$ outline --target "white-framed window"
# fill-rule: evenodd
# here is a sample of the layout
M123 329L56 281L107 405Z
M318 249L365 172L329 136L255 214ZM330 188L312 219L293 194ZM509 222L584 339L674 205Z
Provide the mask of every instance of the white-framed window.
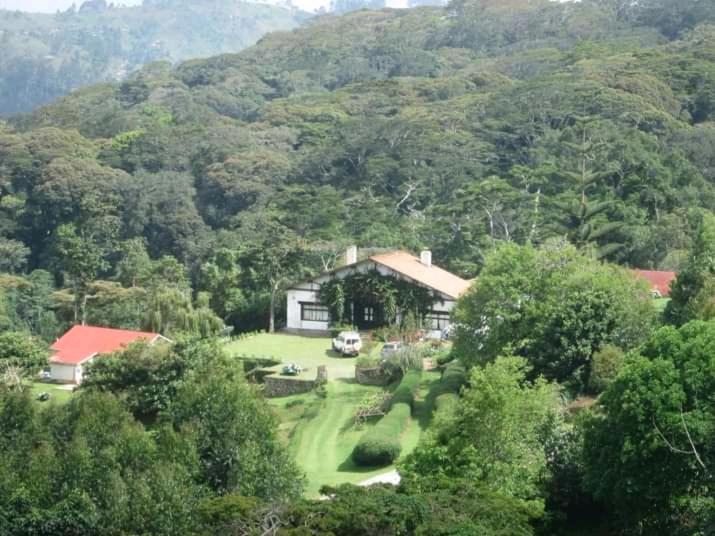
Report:
M364 307L364 321L369 322L374 322L375 320L375 308L373 307Z
M330 318L329 310L328 307L318 303L311 303L301 302L301 320L306 321L328 322Z
M442 330L450 325L450 313L442 311L429 311L425 317L425 328L432 330Z

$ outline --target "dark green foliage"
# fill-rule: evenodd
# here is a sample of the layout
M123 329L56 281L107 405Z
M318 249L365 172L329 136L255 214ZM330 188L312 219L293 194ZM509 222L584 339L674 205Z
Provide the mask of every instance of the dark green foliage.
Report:
M622 2L594 0L572 3L511 1L507 4L481 0L440 8L352 13L344 17L325 16L294 32L271 34L249 50L181 64L152 63L123 82L86 88L0 128L0 246L7 271L46 269L60 286L73 289L70 314L64 299L58 308L61 323L81 321L132 327L146 320L163 328L159 302L174 304L176 296L142 297L134 286L151 291L161 285L145 280L147 263L171 255L185 266L192 294L182 286L184 306L201 291L210 293L208 303L224 322L240 331L281 327L284 289L309 275L334 268L347 243L383 248L432 249L436 263L469 278L478 274L489 254L503 241L539 245L564 236L590 255L641 268L679 269L693 241L697 214L715 210L712 152L713 29L709 12L692 3L684 9L674 0L657 1L638 11ZM428 308L430 297L414 294L399 305L382 286L369 295L391 310ZM89 12L51 17L18 16L14 24L23 27L39 19L57 24L98 16ZM95 300L93 280L118 281L116 307L109 305L107 286ZM109 8L102 16L108 28L121 15L141 12ZM183 0L168 10L181 19L196 8ZM204 315L189 324L210 332L211 317ZM221 0L212 0L201 15L219 13ZM246 11L273 12L271 7L241 7L238 25ZM674 13L676 30L664 31L660 24ZM600 296L586 296L587 308L596 311ZM570 367L582 365L580 356L570 356ZM554 325L549 336L559 336L560 325ZM695 28L693 12L703 19Z
M161 413L166 413L177 394L179 387L190 377L205 367L228 366L228 362L221 347L214 341L202 341L190 340L171 345L167 343L149 346L144 343L133 344L125 350L95 361L86 367L81 390L109 392L119 397L136 418L144 422L151 422ZM238 364L234 368L238 374L244 369Z
M74 8L58 14L21 13L0 10L0 28L4 53L0 61L0 115L34 109L81 86L125 76L143 65L161 61L168 69L168 61L174 62L191 58L238 51L251 45L269 31L288 30L299 24L308 14L266 5L246 4L237 5L221 0L204 1L200 9L195 3L185 0L163 3L155 2L129 8L104 7L100 10L80 9L77 13ZM143 102L149 95L150 85L129 80L122 85L122 103L128 105ZM207 26L212 28L211 32L204 31Z
M419 386L421 375L420 371L411 370L405 374L392 397L390 409L386 415L382 417L378 423L363 434L353 451L352 458L356 464L363 466L382 466L392 464L399 456L402 449L400 436L408 424L416 391Z
M320 298L322 303L330 307L333 317L341 322L350 320L349 304L354 302L369 305L379 306L384 313L385 317L383 321L388 324L394 323L397 314L402 313L403 317L410 312L423 316L430 310L437 299L430 290L405 280L383 275L377 269L369 272L356 272L345 277L335 278L321 285Z
M606 345L593 355L591 370L591 374L589 380L589 386L592 391L596 393L600 393L608 387L617 376L623 364L624 358L624 353L620 348L610 345Z
M49 353L49 348L42 342L34 338L29 333L11 332L4 332L0 334L0 371L4 371L7 368L18 368L28 375L35 373L48 365Z
M4 434L1 442L0 473L3 477L0 492L0 532L11 535L32 534L104 534L117 532L155 534L187 533L196 527L192 512L203 492L193 479L191 449L184 439L173 437L173 443L166 441L171 435L170 430L150 434L127 413L116 399L109 395L94 393L76 397L65 406L56 406L40 414L32 410L34 403L27 395L19 393L1 393L0 417L5 431L8 423L3 414L12 407L16 422L14 435Z
M316 534L335 534L356 536L413 534L419 536L475 535L492 536L528 536L535 534L530 523L538 518L538 513L526 508L517 501L491 492L472 482L460 479L435 479L419 487L406 483L397 488L389 486L374 486L367 488L345 485L334 488L323 488L322 492L331 497L328 501L303 501L287 508L284 514L288 526L279 532L282 536Z
M257 395L253 386L246 383L240 370L214 366L194 371L190 381L182 383L172 404L170 414L175 427L195 437L201 477L211 489L220 494L233 493L256 497L266 500L278 500L298 496L302 490L303 478L276 434L277 423L275 415Z
M715 274L715 218L712 214L704 213L701 217L693 242L689 258L673 283L671 290L671 299L666 308L664 316L672 324L681 325L703 313L712 295L712 289L708 283ZM705 295L701 294L705 290Z
M559 427L558 406L555 387L540 379L533 383L525 381L528 370L524 359L513 357L501 357L486 366L472 368L469 377L469 388L464 390L458 402L440 412L420 444L400 465L400 475L421 482L442 477L471 479L498 493L521 499L537 511L543 508L543 485L548 477L547 460L544 441L548 431Z
M0 390L0 533L11 535L40 534L200 534L200 522L212 523L221 518L220 511L231 508L219 505L219 494L244 492L256 498L246 499L252 505L298 497L302 484L301 476L276 435L276 423L272 412L243 378L241 367L223 359L219 350L205 342L183 343L173 350L132 346L124 357L119 355L100 360L91 370L86 385L65 405L38 406L27 392ZM149 429L136 420L129 410L142 417Z
M694 321L678 329L666 327L658 331L640 352L629 355L620 373L600 398L601 406L588 423L585 439L586 485L596 498L609 504L625 527L639 526L654 533L684 534L707 533L713 505L712 480L709 469L715 461L712 438L714 407L713 357L715 350L715 323Z
M467 381L467 372L464 366L457 362L451 362L443 371L441 380L434 392L430 392L430 396L434 397L435 414L438 415L447 413L453 410L455 405L458 401L460 391Z
M593 354L609 343L629 350L646 340L654 326L656 313L647 285L619 267L595 261L577 252L574 248L557 243L549 243L538 249L531 246L505 245L487 257L485 267L474 288L459 301L455 317L460 324L454 351L465 364L487 363L505 351L512 351L526 358L533 366L533 374L566 383L573 391L580 392L587 388Z

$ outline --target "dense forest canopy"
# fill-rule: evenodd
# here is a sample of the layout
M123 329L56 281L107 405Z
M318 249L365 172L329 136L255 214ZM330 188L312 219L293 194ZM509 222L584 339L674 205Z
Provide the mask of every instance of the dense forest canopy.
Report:
M173 65L167 61L153 62L120 82L89 86L32 113L0 124L0 534L99 534L450 535L642 534L703 535L714 533L715 334L715 3L696 0L587 0L559 3L542 0L456 0L447 7L370 11L316 18L300 30L271 34L246 51ZM419 319L413 314L366 337L363 347L382 352L375 339L409 343L379 366L402 378L388 387L362 386L343 375L316 380L314 391L269 405L254 380L261 356L237 353L241 343L282 338L291 361L303 337L250 333L227 343L216 334L279 327L286 288L307 275L337 267L347 244L376 248L431 249L436 263L475 281L453 309L451 341L418 342ZM174 344L135 344L88 364L79 391L44 407L30 395L37 372L47 364L49 342L69 325L80 323L161 332ZM342 479L353 462L372 466L396 462L400 485L322 487L323 501L300 498L306 482L286 443L303 437L309 449L325 441ZM342 310L346 291L394 288L374 276L327 285L321 300ZM677 270L667 305L629 267ZM344 462L336 441L357 424L367 427ZM425 310L433 297L417 293L385 306ZM360 387L370 387L367 401L339 407L340 388L356 403ZM353 421L365 408L384 414L376 424ZM403 431L422 433L405 451ZM368 349L355 365L378 362ZM320 423L314 434L295 420Z
M65 11L54 14L25 13L0 9L0 115L32 110L82 86L103 81L120 80L143 65L158 60L177 61L229 52L236 52L250 46L268 32L294 28L308 17L307 13L281 7L228 0L147 0L140 6L120 8L104 0L81 2Z
M155 288L174 280L205 294L212 309L240 330L267 325L267 309L278 307L285 283L331 265L347 243L381 247L431 248L438 263L470 278L479 272L486 255L501 241L540 244L552 237L564 237L593 256L640 268L678 269L686 257L700 213L715 210L715 126L715 6L704 2L590 0L576 3L540 1L456 2L446 8L370 11L317 18L300 30L271 34L244 52L185 62L174 68L167 62L154 62L123 82L91 86L0 127L1 226L4 270L17 273L43 268L71 293L63 303L74 304L74 318L107 299L103 293ZM185 274L165 280L151 275L169 258L179 262ZM119 322L124 326L138 326L149 312ZM88 312L95 322L108 323L108 312ZM97 294L90 286L96 280L114 282Z

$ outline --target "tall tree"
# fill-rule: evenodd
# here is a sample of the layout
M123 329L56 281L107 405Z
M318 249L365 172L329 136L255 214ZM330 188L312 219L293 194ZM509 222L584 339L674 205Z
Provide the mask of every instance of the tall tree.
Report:
M501 357L492 363L472 370L469 380L469 385L451 414L436 422L426 438L402 464L401 471L409 478L426 479L464 477L499 493L526 501L534 501L543 507L541 488L546 472L546 456L543 439L546 428L558 411L556 389L541 379L532 384L526 381L527 361L516 357Z
M612 233L621 227L621 223L604 221L598 216L606 213L612 206L612 201L591 202L588 197L588 192L605 174L591 170L594 161L603 147L603 143L594 140L589 134L589 125L595 119L578 117L575 122L580 132L580 139L578 143L563 141L565 148L574 154L578 163L578 171L562 171L561 175L572 183L576 191L576 199L562 202L559 206L563 212L558 225L572 244L585 250L596 259L604 258L618 251L623 244L603 241Z
M681 325L695 317L694 303L697 297L702 301L705 297L699 294L707 287L706 283L708 279L715 276L715 216L709 213L703 213L691 249L687 262L672 284L671 293L671 299L665 311L665 318L670 322L676 325Z
M243 261L250 271L255 285L264 285L268 289L269 297L268 326L269 332L274 332L276 327L276 312L278 305L278 301L284 294L289 285L310 273L313 257L303 241L289 229L277 222L270 220L262 220L254 223L252 227L251 240L243 255Z

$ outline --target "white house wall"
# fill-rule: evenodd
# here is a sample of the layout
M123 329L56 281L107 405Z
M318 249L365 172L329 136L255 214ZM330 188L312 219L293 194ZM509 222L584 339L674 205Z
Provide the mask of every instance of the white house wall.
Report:
M287 292L287 328L295 330L304 330L325 331L329 329L329 322L311 321L304 321L301 317L301 303L320 303L319 290L320 286L316 284L306 283L296 289L292 289Z
M301 316L301 303L320 303L319 293L321 284L329 281L334 278L342 279L353 273L364 273L376 270L383 275L414 282L416 284L420 284L385 266L371 262L365 262L354 266L346 267L329 274L321 275L310 281L303 283L287 291L287 328L291 330L307 330L324 331L329 329L329 322L302 321ZM441 294L440 300L433 304L432 310L442 312L451 312L457 302ZM430 335L436 337L440 334L436 332Z
M51 379L58 382L67 383L75 383L75 365L67 365L51 363L50 367L50 371Z

